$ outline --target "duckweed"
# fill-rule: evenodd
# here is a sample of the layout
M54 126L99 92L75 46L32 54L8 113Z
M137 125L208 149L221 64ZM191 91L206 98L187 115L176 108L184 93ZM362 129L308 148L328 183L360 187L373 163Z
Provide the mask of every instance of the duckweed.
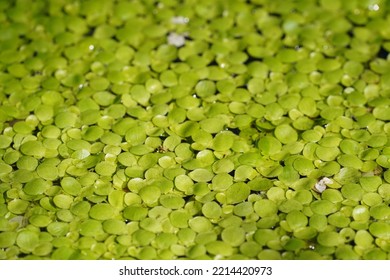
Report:
M389 259L390 152L388 46L386 30L388 6L384 3L365 3L342 5L336 1L293 1L280 6L272 1L239 1L231 5L219 0L194 5L191 1L165 1L151 10L150 3L118 1L106 5L76 0L71 4L61 1L45 6L41 0L30 4L33 13L25 13L22 1L16 1L3 7L0 12L4 33L0 38L0 78L3 93L0 100L0 259L342 259Z
M97 204L91 207L90 211L89 212L90 217L97 220L106 220L112 218L114 215L114 209L110 204L106 204L102 203L101 204Z
M31 231L27 230L22 230L17 234L16 239L16 243L19 248L27 253L33 251L38 244L39 242L39 234L36 232ZM12 242L12 237L11 240Z

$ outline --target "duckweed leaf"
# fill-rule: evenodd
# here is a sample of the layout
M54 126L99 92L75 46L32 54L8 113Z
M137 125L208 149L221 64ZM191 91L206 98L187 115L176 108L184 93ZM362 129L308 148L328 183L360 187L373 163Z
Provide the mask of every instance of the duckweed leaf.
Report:
M26 251L29 252L33 251L34 249L38 244L39 240L39 236L37 232L30 231L28 230L24 230L19 232L16 238L16 243L21 249ZM12 241L12 236L11 239Z
M114 209L111 205L107 204L98 204L93 206L92 206L89 212L90 217L97 220L107 220L113 217L114 215Z

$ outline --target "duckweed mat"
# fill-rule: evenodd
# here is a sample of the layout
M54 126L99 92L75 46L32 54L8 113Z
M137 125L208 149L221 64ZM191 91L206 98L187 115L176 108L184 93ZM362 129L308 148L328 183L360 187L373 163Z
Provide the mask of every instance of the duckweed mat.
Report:
M80 1L53 0L39 1L17 0L0 2L0 259L355 259L390 259L390 56L390 1L378 0L183 0Z

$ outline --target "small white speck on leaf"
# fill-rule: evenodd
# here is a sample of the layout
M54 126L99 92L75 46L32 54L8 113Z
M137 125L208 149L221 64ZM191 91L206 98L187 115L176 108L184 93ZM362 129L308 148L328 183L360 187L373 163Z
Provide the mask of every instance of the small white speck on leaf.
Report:
M368 8L370 11L378 11L380 8L378 4L372 4L374 5L369 5Z
M177 17L172 17L171 22L174 24L186 24L190 21L189 20L187 17L179 16L175 16Z
M325 191L327 187L327 184L332 184L333 182L333 180L329 178L325 177L324 177L315 184L314 189L316 191L319 193L321 193Z
M167 40L168 38L168 44L173 45L177 47L180 47L184 45L185 43L185 39L184 35L178 34L174 32L173 32L169 34Z

